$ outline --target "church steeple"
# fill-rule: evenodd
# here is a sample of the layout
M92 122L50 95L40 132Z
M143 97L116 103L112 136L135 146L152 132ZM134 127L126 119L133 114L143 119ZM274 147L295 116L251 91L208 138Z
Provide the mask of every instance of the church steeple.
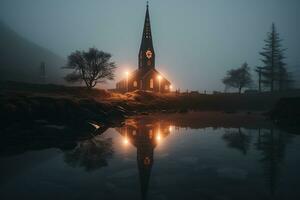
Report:
M149 6L147 1L146 13L142 38L139 55L139 68L142 69L147 69L154 68L155 66L155 55L153 45L150 20L149 10Z

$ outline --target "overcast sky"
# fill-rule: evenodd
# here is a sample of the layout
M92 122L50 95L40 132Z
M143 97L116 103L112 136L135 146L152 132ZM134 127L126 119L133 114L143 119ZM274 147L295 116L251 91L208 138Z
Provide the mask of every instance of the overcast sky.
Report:
M240 66L245 60L253 67L260 64L260 57L258 53L263 46L266 34L270 29L272 21L276 23L279 32L284 41L284 45L287 49L287 63L294 66L300 64L299 52L300 48L300 30L299 26L300 14L300 0L150 0L150 13L157 67L175 86L184 89L188 88L192 90L224 90L221 80L228 69ZM113 59L118 66L116 81L123 77L125 70L137 68L137 58L141 38L146 6L146 0L0 0L0 18L9 25L17 32L26 38L44 47L65 58L74 50L95 47L113 54ZM110 83L105 87L111 87L115 83Z

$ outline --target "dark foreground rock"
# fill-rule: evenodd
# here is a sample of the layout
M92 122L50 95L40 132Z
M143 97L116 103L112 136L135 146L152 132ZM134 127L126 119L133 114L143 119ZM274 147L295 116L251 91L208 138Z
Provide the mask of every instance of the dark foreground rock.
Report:
M0 110L0 114L1 124L4 126L9 124L12 122L20 122L38 120L43 119L51 122L67 124L76 124L92 120L92 121L96 121L104 124L108 124L112 122L112 118L116 121L124 119L128 113L127 113L125 109L120 106L113 105L113 104L95 101L94 99L73 99L67 98L45 97L40 96L36 97L16 96L10 98L1 98Z
M75 148L79 142L103 133L109 127L113 127L120 126L129 113L121 106L106 102L100 102L93 99L81 98L53 97L43 96L13 95L0 98L0 134L1 138L0 145L0 154L16 154L25 151L26 149L37 150L48 148L57 148L63 151L69 150ZM97 130L90 122L95 123L101 127Z
M295 97L293 98L284 98L279 100L279 101L272 110L268 113L271 119L281 128L290 132L290 133L299 134L300 132L300 97Z
M291 124L295 124L295 125L300 123L300 97L295 97L293 98L284 98L279 100L279 101L271 111L270 114L271 119L282 122Z

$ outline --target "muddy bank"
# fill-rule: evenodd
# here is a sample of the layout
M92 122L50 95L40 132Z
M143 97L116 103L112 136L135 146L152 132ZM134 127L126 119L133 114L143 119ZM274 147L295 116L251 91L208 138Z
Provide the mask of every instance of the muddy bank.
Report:
M167 122L177 127L186 128L196 129L207 128L240 128L240 127L252 129L263 128L268 128L273 125L272 121L267 117L258 112L248 112L228 113L217 111L203 111L199 112L177 113L165 114L155 113L147 116L141 115L130 117L125 122L132 120L139 121L139 123L146 124L153 121Z

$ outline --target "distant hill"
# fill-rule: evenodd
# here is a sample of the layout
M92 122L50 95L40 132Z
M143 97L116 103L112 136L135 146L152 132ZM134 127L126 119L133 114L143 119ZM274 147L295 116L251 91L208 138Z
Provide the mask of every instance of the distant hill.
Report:
M4 23L0 21L0 80L12 80L19 81L32 82L37 83L42 81L41 74L40 65L42 61L46 63L46 82L51 83L63 83L63 70L59 68L65 64L65 60L61 57L46 49L24 38L11 29L11 28Z

